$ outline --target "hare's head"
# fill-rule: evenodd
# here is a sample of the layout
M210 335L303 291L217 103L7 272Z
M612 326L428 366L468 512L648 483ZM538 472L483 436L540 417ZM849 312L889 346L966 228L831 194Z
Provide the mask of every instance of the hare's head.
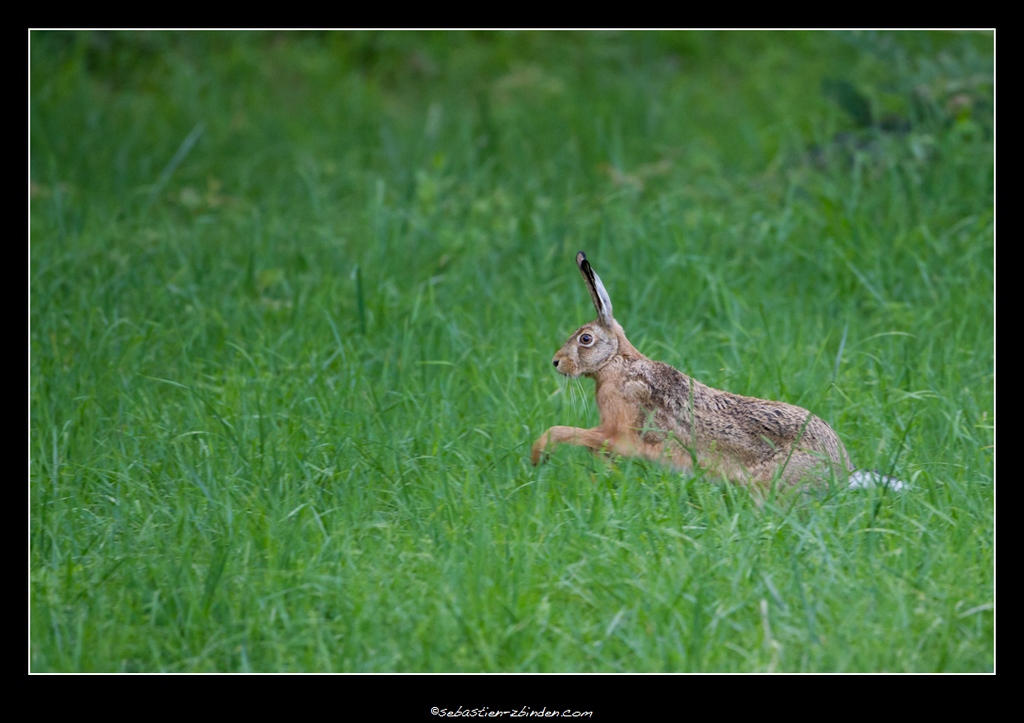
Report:
M588 262L584 253L580 251L576 257L577 264L583 276L598 314L598 318L575 331L554 357L553 363L559 373L572 377L587 376L594 375L618 353L623 343L627 344L621 327L613 318L611 301L603 284Z

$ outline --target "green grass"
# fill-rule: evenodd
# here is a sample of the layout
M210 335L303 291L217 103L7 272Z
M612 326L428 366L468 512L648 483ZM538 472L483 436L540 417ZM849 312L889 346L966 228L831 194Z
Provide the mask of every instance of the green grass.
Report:
M992 35L985 33L32 33L31 38L31 670L45 671L993 671L993 655L993 266ZM561 447L543 468L529 466L529 444L551 424L596 424L590 381L580 405L550 367L551 354L594 311L573 262L583 248L603 278L627 333L639 349L721 389L807 406L837 429L858 466L891 471L914 485L910 492L846 491L758 508L743 490L632 460L607 461Z

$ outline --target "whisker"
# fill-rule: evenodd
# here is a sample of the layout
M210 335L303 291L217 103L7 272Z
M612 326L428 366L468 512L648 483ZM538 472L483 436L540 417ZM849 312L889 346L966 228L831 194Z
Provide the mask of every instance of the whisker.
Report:
M585 391L579 378L574 378L569 381L573 403L573 410L574 418L580 423L586 409Z

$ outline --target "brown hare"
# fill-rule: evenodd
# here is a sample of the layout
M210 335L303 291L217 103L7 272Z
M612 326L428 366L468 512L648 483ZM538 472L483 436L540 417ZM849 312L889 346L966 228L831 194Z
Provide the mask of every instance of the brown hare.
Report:
M564 443L624 456L639 456L667 463L679 469L700 467L716 475L766 491L776 479L781 486L847 479L851 487L871 487L876 481L897 490L904 486L899 481L873 473L855 472L841 440L829 425L806 410L790 404L742 396L708 387L668 365L645 357L628 341L620 324L615 320L607 291L582 251L575 256L599 317L576 330L554 356L553 363L559 373L572 378L583 376L595 379L600 425L591 429L553 425L533 443L531 461L536 466L553 445Z

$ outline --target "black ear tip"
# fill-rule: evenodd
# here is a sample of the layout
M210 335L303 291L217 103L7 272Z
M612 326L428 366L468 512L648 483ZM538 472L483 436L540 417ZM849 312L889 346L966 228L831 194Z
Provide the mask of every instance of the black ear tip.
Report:
M582 266L583 262L587 261L584 251L579 251L576 256L576 261L578 266Z

